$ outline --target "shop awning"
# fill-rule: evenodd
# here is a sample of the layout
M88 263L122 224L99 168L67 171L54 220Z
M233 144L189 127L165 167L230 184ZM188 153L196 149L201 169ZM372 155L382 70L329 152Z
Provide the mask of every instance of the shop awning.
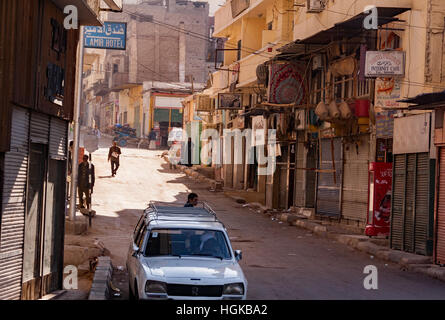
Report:
M437 108L441 106L445 106L445 90L443 91L431 93L421 94L414 97L401 100L396 101L398 102L412 104L407 108L410 110L429 110Z
M66 6L71 5L75 6L78 10L79 24L85 26L102 26L102 22L99 16L99 9L100 1L97 2L96 8L92 8L89 3L95 2L94 1L78 0L52 0L59 9L63 11Z
M360 35L362 32L369 31L363 28L363 23L368 14L361 13L348 20L337 24L330 28L317 33L305 39L300 39L286 45L276 50L284 54L288 54L292 53L299 54L304 54L312 50L317 49L335 41L339 41L345 38L349 38ZM393 22L400 21L396 16L409 10L412 8L401 8L377 7L378 11L378 27Z

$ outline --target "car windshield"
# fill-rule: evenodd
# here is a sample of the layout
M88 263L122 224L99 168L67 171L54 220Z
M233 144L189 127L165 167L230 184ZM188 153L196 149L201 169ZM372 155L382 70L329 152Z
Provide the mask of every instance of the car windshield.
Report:
M224 235L222 231L206 230L184 229L155 229L151 231L144 255L149 257L158 256L197 256L224 259L229 259L232 257Z

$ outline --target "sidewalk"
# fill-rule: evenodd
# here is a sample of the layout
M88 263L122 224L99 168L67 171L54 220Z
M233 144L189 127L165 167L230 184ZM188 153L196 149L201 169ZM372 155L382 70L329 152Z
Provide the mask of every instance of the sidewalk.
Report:
M395 263L401 266L402 270L407 270L421 273L445 282L445 267L441 267L432 263L432 257L418 255L389 248L389 239L371 238L367 236L358 234L340 225L327 223L309 219L307 217L288 212L271 211L259 202L249 202L249 198L243 197L243 192L235 192L225 189L224 195L243 205L252 209L257 213L264 214L271 216L273 220L279 220L290 225L308 230L321 237L327 238L351 247L357 250L370 254L372 259L375 257L386 261ZM208 178L195 170L178 164L176 167L187 175L202 182L207 182L212 186L216 185L216 181ZM164 157L165 161L168 161L167 157Z

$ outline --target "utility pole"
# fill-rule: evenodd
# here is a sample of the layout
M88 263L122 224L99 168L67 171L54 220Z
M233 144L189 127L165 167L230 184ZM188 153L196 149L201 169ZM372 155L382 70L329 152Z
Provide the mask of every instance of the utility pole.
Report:
M70 194L69 217L70 221L75 221L76 217L76 192L77 188L78 166L79 135L80 129L79 123L80 113L80 108L83 90L83 75L84 53L84 28L82 25L80 28L80 39L78 48L77 63L78 72L77 73L77 88L76 103L74 107L73 121L74 123L73 141L72 164L71 187Z

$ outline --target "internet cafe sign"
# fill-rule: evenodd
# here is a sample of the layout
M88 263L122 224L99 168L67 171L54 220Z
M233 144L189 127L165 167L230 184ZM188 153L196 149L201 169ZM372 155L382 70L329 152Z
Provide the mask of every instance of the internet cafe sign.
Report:
M366 56L365 77L404 77L405 73L405 51L367 51Z

